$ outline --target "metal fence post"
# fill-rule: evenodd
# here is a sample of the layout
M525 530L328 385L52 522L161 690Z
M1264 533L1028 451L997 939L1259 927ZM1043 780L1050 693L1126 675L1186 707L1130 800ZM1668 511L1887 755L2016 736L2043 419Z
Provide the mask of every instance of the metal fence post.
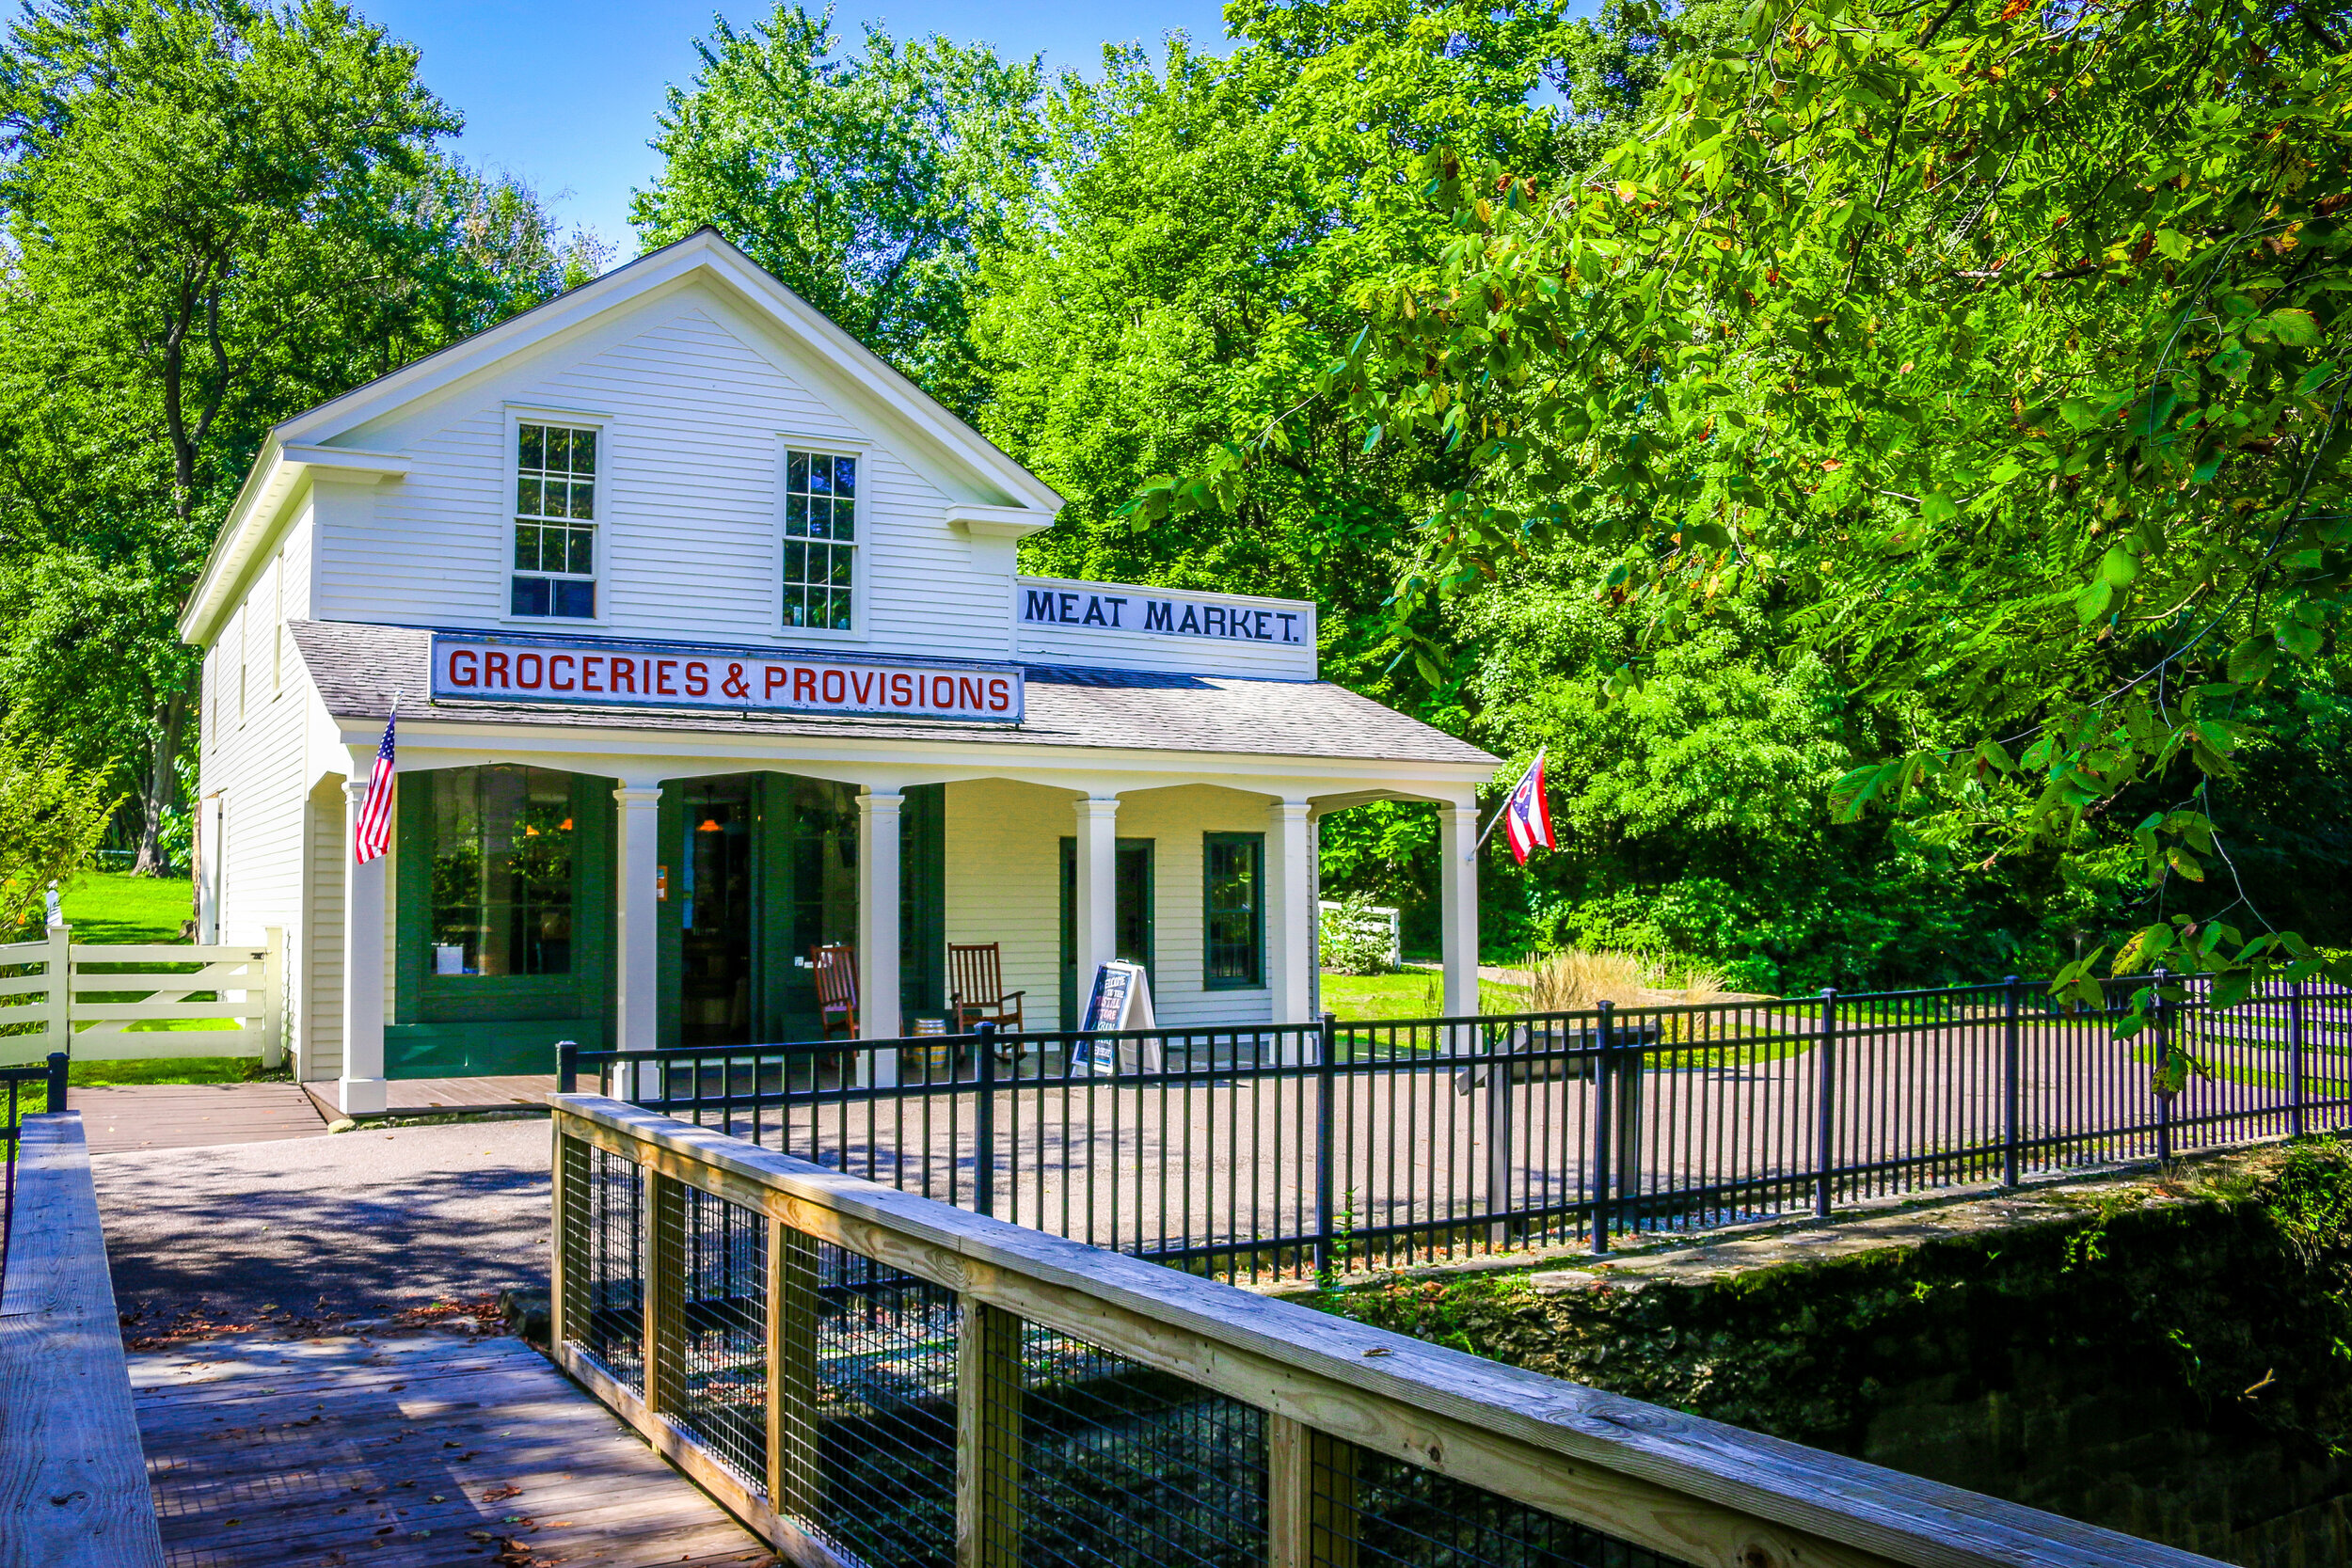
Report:
M1313 1243L1313 1266L1318 1281L1331 1278L1335 1238L1333 1131L1336 1090L1336 1014L1326 1012L1319 1021L1316 1075L1315 1146L1315 1227Z
M1836 1052L1836 989L1824 987L1820 992L1820 1025L1817 1045L1817 1176L1814 1209L1817 1218L1829 1218L1833 1210L1836 1144L1835 1108Z
M2021 1136L2020 1115L2021 1086L2021 980L2013 974L2005 979L2003 1185L2014 1189L2021 1181Z
M1495 1032L1483 1030L1486 1077L1486 1105L1487 1128L1486 1157L1486 1210L1489 1215L1488 1239L1490 1249L1504 1249L1510 1242L1510 1222L1504 1217L1510 1211L1515 1146L1514 1085L1517 1067L1509 1058L1513 1031L1506 1030L1501 1037L1506 1049L1498 1051ZM1532 1030L1527 1037L1533 1049Z
M1597 1257L1607 1254L1612 1226L1611 1196L1614 1077L1610 1066L1613 1050L1613 1003L1603 999L1598 1005L1597 1034L1599 1051L1593 1067L1595 1118L1593 1150L1588 1178L1592 1253Z
M68 1110L68 1079L70 1060L68 1052L56 1051L49 1053L46 1059L46 1110L53 1115Z
M994 1185L996 1170L995 1129L995 1100L996 1069L994 1037L997 1024L982 1020L975 1024L977 1094L975 1114L974 1212L985 1216L994 1215Z
M2171 1052L2169 1007L2162 992L2168 971L2160 965L2154 969L2151 1009L2156 1040L2155 1069L2159 1085L2163 1084L2169 1070ZM2172 1096L2169 1089L2159 1086L2155 1094L2157 1104L2157 1158L2160 1165L2171 1163L2171 1132L2170 1117Z
M2302 1137L2306 1131L2306 1092L2304 1075L2304 1038L2303 987L2299 980L2290 984L2288 1005L2288 1063L2290 1100L2289 1133L2294 1137Z
M578 1043L570 1040L563 1040L556 1043L556 1062L557 1092L567 1094L578 1092Z

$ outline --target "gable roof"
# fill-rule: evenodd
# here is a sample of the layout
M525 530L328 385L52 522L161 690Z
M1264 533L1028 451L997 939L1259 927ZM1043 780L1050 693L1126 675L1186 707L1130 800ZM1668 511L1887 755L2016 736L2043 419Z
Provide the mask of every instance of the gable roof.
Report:
M707 226L566 293L293 417L273 428L252 464L181 616L183 641L209 643L233 601L234 587L306 475L320 468L395 477L407 471L405 456L339 444L339 439L401 407L436 396L469 377L692 277L713 282L808 353L844 367L865 396L931 442L940 455L989 488L1013 498L1014 507L962 507L993 515L1000 527L1033 513L1037 528L1049 523L1063 499L981 435Z

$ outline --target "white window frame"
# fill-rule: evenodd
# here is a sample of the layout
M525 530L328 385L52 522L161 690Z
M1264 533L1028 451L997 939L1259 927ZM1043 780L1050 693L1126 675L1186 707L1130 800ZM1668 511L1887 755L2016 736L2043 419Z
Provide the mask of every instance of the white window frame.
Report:
M775 507L773 516L774 546L769 576L769 636L780 641L867 642L871 638L868 610L873 517L870 488L871 449L866 442L779 431L774 457ZM789 454L795 451L810 454L850 457L857 462L859 494L854 499L850 594L850 628L842 629L787 626L783 619L785 601L783 572L787 543L786 528Z
M613 535L611 483L613 458L610 414L548 405L510 403L504 405L506 417L501 471L498 599L494 618L499 624L518 627L558 628L610 626L611 620L609 564ZM519 474L520 431L524 425L548 425L593 432L597 436L596 515L591 521L596 531L595 570L585 578L594 584L596 613L589 617L519 615L513 612L513 581L517 575L557 576L544 573L520 573L515 562L514 531L519 519L515 503Z

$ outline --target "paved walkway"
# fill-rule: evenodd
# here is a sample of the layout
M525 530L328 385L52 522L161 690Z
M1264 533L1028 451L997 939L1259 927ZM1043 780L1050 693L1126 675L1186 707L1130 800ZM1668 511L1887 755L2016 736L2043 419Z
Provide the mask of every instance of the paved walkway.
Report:
M131 1357L139 1424L168 1563L174 1568L434 1568L485 1560L508 1568L649 1568L653 1565L774 1564L775 1556L532 1349L516 1339L434 1333L376 1339L356 1334L290 1341L249 1336Z
M288 1317L316 1320L379 1319L442 1301L478 1300L508 1287L544 1284L547 1278L548 1128L542 1119L371 1131L223 1147L99 1154L92 1163L116 1291L131 1343Z

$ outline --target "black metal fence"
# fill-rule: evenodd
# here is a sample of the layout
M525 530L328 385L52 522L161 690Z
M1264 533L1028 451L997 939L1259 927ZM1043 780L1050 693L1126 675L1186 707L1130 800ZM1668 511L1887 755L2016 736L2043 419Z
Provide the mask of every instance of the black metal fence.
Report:
M2290 986L2224 1009L2210 1005L2204 977L2169 978L2147 1028L2126 1038L2115 1034L2135 982L2116 982L2105 1009L2058 1003L2026 981L1911 991L1456 1019L1168 1028L1111 1034L1028 1033L673 1052L564 1053L564 1087L586 1076L612 1095L834 1167L1030 1227L1230 1278L1274 1279L1569 1243L1602 1251L1626 1232L1709 1228L1967 1185L1998 1183L2344 1126L2352 1117L2352 994L2336 986ZM2177 1092L2156 1092L2166 1064L2186 1067Z
M0 1177L0 1280L5 1278L8 1236L12 1224L21 1117L28 1113L29 1091L34 1085L43 1085L45 1112L59 1113L67 1108L69 1057L63 1052L50 1053L44 1062L0 1067L0 1095L5 1095L5 1106L0 1111L0 1163L6 1173Z

